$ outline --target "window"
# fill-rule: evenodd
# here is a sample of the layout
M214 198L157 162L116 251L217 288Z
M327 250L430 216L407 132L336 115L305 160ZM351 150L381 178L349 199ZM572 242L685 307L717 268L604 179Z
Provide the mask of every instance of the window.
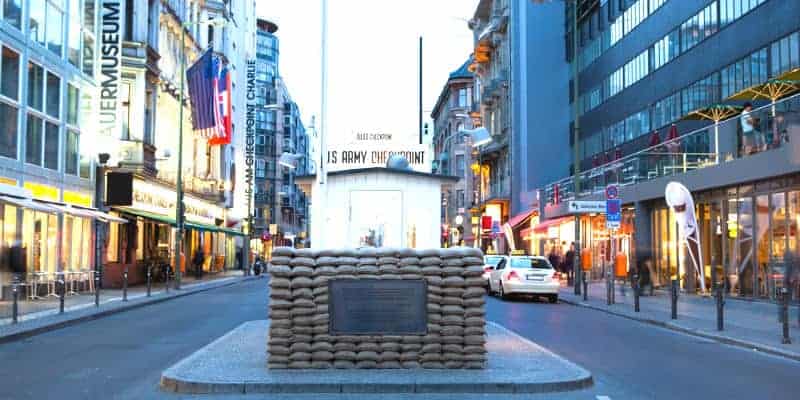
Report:
M648 74L648 50L645 50L625 65L624 70L625 86L626 88L637 82Z
M261 159L257 159L256 162L256 169L255 174L257 178L265 178L266 176L266 164L265 160Z
M22 29L21 25L22 11L22 0L0 0L0 4L2 4L3 21L18 29Z
M626 35L637 27L648 15L648 0L639 0L630 6L623 14L621 18L624 20L624 35Z
M606 83L606 88L605 93L607 93L606 99L611 97L615 95L621 91L624 87L623 74L624 67L619 69L614 72L607 78Z
M28 62L28 106L41 111L43 110L44 86L44 71L42 67L36 64Z
M26 156L25 161L30 164L41 165L42 159L42 133L43 127L42 129L43 120L33 115L29 114L27 120L26 147Z
M67 84L67 123L74 126L78 126L79 100L80 102L79 93L77 88L71 84Z
M699 81L698 81L681 91L682 102L682 115L686 115L690 112L712 104L718 101L718 77L715 73Z
M94 76L94 72L95 42L94 35L88 30L84 30L83 35L83 42L82 46L83 60L82 65L84 74L91 76Z
M748 56L724 68L720 71L721 89L721 95L723 99L731 96L746 88L759 84L767 80L767 49L765 48L755 52Z
M67 43L67 60L74 66L80 68L80 48L82 33L80 20L82 16L80 12L80 1L73 0L69 2L69 21Z
M37 42L42 45L45 45L45 0L30 0L29 15L29 38L33 41Z
M717 21L717 6L716 1L710 4L681 25L681 50L685 52L716 32L718 28Z
M47 1L46 19L46 28L47 48L60 57L62 56L63 42L63 34L62 30L64 15L64 11L57 7L55 3L61 3L61 1L54 2L52 1Z
M610 148L618 146L625 141L625 136L624 132L625 128L625 121L619 121L608 128L609 142Z
M456 172L456 176L463 177L465 173L465 156L462 154L457 154L455 159L456 165L455 164Z
M67 131L64 156L65 160L65 174L78 175L78 162L79 136L78 132L71 130Z
M0 94L14 100L19 100L19 86L20 76L19 72L20 54L7 47L3 46L0 56Z
M0 156L16 159L17 155L18 111L16 107L0 101Z
M675 93L655 103L653 107L653 116L652 125L654 129L657 129L668 125L679 119L681 116L680 101L680 93Z
M659 68L679 55L680 51L679 34L677 29L669 33L660 40L654 44L652 49L653 55L652 69L654 70Z
M461 208L465 207L465 195L464 190L457 190L456 197L456 207Z
M120 87L120 91L121 109L120 113L122 121L121 128L122 128L121 137L124 140L129 140L130 135L131 105L131 82L123 82Z
M720 26L724 26L734 21L767 0L719 0L720 4L719 8L720 10Z
M625 135L626 141L632 140L649 132L650 130L649 108L632 115L625 119Z
M44 148L45 152L44 157L44 166L49 169L58 170L59 164L59 126L50 122L45 122L45 139Z
M770 76L774 78L779 76L783 73L791 70L800 67L800 54L797 52L800 51L799 40L800 33L796 32L788 36L773 43L770 47L771 64L770 67Z
M46 101L47 105L46 110L47 114L55 118L60 118L60 85L61 81L59 77L47 71L47 76Z

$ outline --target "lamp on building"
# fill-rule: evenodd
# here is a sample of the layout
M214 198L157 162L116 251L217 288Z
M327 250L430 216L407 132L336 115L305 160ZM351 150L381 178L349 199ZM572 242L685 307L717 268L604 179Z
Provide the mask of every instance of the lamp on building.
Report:
M278 164L284 167L292 169L296 169L298 161L303 158L303 155L296 154L285 152L281 154L278 160Z
M472 139L472 147L479 147L487 144L491 142L492 140L491 136L487 129L483 127L480 127L472 129L463 129L459 132L470 135Z
M462 225L463 223L463 216L459 214L455 217L454 221L456 225Z
M279 104L275 103L276 104L265 104L263 108L267 110L280 110L284 108Z

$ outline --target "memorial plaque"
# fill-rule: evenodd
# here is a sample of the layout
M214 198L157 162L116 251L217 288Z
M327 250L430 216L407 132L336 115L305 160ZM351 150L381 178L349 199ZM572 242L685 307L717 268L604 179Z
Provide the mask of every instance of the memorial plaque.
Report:
M427 286L425 280L333 279L328 282L330 298L329 309L330 321L329 330L331 335L423 335L427 333Z

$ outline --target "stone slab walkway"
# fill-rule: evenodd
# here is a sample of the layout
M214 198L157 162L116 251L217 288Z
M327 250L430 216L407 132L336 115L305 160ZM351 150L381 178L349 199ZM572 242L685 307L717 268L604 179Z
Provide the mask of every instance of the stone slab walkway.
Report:
M538 393L575 390L592 386L593 380L589 372L495 323L487 324L488 369L480 370L270 370L266 367L266 338L269 320L247 322L164 371L161 378L162 391L200 394L215 393L486 393Z
M671 319L670 295L659 291L653 296L640 296L640 312L634 312L634 297L630 287L626 287L625 296L620 292L619 283L616 285L615 304L607 305L606 282L594 282L589 285L588 300L584 301L582 296L576 296L572 287L563 287L560 292L560 299L564 302L594 309L612 314L727 343L793 359L800 360L800 326L798 322L798 307L794 305L790 307L790 334L791 344L782 344L782 326L778 319L778 305L773 303L730 299L725 299L724 308L724 330L718 332L716 322L716 300L712 297L680 294L677 307L677 319Z

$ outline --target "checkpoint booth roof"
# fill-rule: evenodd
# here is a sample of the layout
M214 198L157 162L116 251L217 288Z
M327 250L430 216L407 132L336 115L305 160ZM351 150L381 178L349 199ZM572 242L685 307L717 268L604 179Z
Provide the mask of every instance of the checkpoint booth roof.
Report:
M362 247L367 246L381 247L440 248L440 230L442 191L459 181L459 177L440 175L401 168L368 167L327 172L325 185L315 185L316 174L296 176L295 182L310 199L311 203L321 201L324 208L324 222L310 213L311 232L319 232L321 237L310 239L312 248Z

